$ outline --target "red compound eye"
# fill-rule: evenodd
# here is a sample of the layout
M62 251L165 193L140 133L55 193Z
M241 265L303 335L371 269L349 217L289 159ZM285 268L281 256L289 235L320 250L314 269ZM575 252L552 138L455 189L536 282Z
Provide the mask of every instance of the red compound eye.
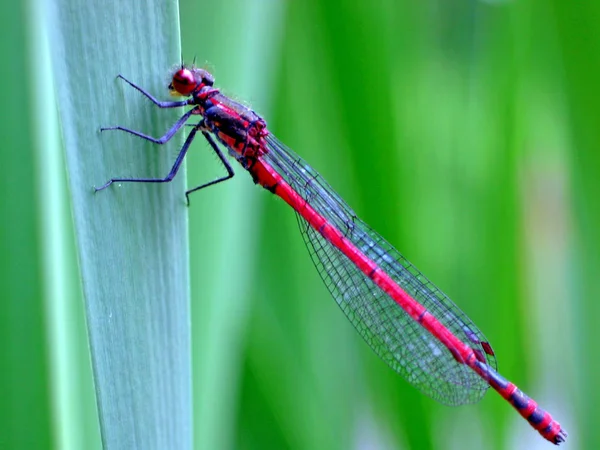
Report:
M189 96L194 90L197 86L196 78L193 72L186 68L178 70L173 76L172 81L170 88L175 91L179 94L183 96Z

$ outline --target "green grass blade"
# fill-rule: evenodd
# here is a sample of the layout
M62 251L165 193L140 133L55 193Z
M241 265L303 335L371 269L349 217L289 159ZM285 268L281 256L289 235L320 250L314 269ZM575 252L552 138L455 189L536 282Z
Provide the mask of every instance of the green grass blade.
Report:
M556 25L556 40L559 48L562 95L566 103L571 151L568 155L570 188L573 213L573 248L569 250L574 261L568 268L570 298L561 300L568 301L569 317L560 316L562 320L571 319L561 324L560 337L572 330L574 344L566 355L561 354L561 364L569 368L573 375L571 401L574 415L571 419L571 434L583 448L594 448L600 445L600 439L596 430L597 407L600 401L600 389L598 382L600 375L600 361L597 357L597 344L600 340L598 321L600 314L600 284L598 275L600 271L600 146L600 130L598 118L600 91L600 40L597 29L600 6L595 2L576 4L554 0L552 4L551 17ZM565 364L564 357L574 360L572 364Z
M37 104L35 110L37 165L38 192L41 199L39 224L43 248L43 275L46 321L48 328L48 339L52 401L52 416L55 446L61 450L96 449L101 448L98 416L90 361L88 337L84 319L84 307L74 242L74 233L67 187L64 156L59 134L59 125L52 73L30 84L34 98L46 98L44 102ZM31 9L29 25L32 46L29 50L31 72L38 66L51 67L51 63L46 16L42 7Z
M121 73L160 97L166 97L166 74L172 62L179 59L178 9L175 2L147 1L143 5L118 2L55 1L49 4L50 15L49 37L67 167L100 421L104 448L179 449L191 448L191 383L187 225L184 197L184 170L173 183L162 185L123 184L94 195L92 188L115 176L161 177L168 173L182 139L176 139L161 148L119 132L99 134L99 127L120 124L157 136L163 135L180 111L159 111L138 93L114 78Z
M261 219L262 205L260 200L269 198L261 190L253 188L251 178L235 161L230 160L236 173L235 179L193 195L190 211L191 234L190 239L193 303L195 408L194 427L196 448L238 448L235 429L244 374L243 367L249 315L254 301L253 288L260 271L255 263L259 242L255 239ZM256 111L268 117L273 93L271 83L275 75L271 68L276 59L281 30L282 2L275 0L257 2L237 0L225 2L181 2L182 40L186 62L197 56L197 64L203 66L206 62L216 78L216 85L224 92L249 103ZM224 173L224 168L217 162L203 139L198 139L189 157L189 183L195 185ZM199 26L198 17L210 18Z
M0 77L5 86L14 86L14 75L19 74L18 88L6 90L4 114L0 123L0 165L2 172L0 179L0 310L0 408L0 448L19 450L39 448L52 449L52 440L49 371L47 358L45 310L42 277L42 240L39 234L39 206L36 155L36 137L40 127L34 122L36 105L30 86L34 83L35 76L26 52L21 44L28 41L27 2L17 4L1 3L0 8L0 25L2 32L0 43L0 56L3 61L10 61L10 70L3 70Z

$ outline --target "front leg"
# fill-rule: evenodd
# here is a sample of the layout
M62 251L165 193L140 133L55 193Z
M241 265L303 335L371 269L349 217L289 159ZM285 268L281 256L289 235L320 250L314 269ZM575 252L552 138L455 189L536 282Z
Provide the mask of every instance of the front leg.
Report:
M135 89L137 90L145 96L160 108L172 108L190 105L194 104L194 100L190 99L181 101L163 102L158 100L147 91L130 81L120 74L116 77L123 80Z

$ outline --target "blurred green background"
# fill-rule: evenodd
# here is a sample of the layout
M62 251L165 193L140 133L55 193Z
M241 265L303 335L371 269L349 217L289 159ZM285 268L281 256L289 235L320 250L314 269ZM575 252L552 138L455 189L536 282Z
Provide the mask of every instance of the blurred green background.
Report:
M597 34L600 5L553 1L323 1L231 0L212 2L181 0L180 9L183 58L212 70L223 92L248 103L267 120L270 130L316 168L365 221L383 235L453 299L488 337L498 357L500 372L549 410L570 434L565 448L598 448L594 414L600 401L597 321L600 316L600 153L599 101L600 39ZM349 449L550 448L494 391L477 404L450 409L422 395L395 374L370 351L329 296L305 250L292 211L266 191L254 187L250 177L237 167L235 180L193 196L189 211L192 312L194 443L195 449ZM75 257L56 259L48 239L75 255L66 189L53 194L43 189L47 170L64 177L62 164L48 163L41 149L58 141L59 125L48 127L38 105L53 114L52 95L39 97L49 62L30 55L35 45L53 45L35 33L36 6L53 4L33 1L26 6L0 5L5 106L0 124L0 210L3 218L0 230L0 355L0 448L101 448ZM195 186L224 172L199 138L187 161L188 186ZM49 303L56 296L47 280L58 274L72 285L60 291L72 293L58 317ZM46 226L47 215L57 215L60 228ZM49 194L56 209L48 211Z

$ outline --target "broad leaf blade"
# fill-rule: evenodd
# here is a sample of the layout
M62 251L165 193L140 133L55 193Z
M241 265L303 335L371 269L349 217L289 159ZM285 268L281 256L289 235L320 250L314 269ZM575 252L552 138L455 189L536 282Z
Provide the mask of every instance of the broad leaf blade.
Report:
M51 4L50 33L54 75L72 199L74 221L104 448L179 449L191 448L191 382L187 232L183 174L172 183L159 185L125 184L94 194L92 187L116 176L161 177L168 173L182 139L176 139L162 147L150 145L124 133L99 133L99 126L119 124L158 136L165 132L181 111L159 110L132 89L115 78L119 72L159 96L166 94L165 73L179 54L178 10L175 2L149 1L142 5L119 2L90 3L83 1L58 1Z

